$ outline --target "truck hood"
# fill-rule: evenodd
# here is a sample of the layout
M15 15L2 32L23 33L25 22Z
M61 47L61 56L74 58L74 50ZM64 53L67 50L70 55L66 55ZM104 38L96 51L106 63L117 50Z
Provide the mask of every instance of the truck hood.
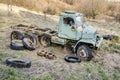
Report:
M84 24L86 25L84 25L83 33L82 37L85 38L94 38L94 37L96 33L96 29L89 25Z

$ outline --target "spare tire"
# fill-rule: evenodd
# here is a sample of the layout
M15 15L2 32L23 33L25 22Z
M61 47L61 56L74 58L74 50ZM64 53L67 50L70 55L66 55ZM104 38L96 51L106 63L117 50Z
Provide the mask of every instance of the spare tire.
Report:
M31 61L26 59L21 59L13 58L9 58L7 59L6 60L6 64L11 67L24 68L30 68L31 64Z
M65 61L73 63L80 62L81 62L81 61L80 57L74 56L65 56L64 59Z
M36 48L37 43L37 39L35 35L33 34L27 34L22 41L25 48L29 50L35 50Z
M12 40L10 46L11 49L16 50L24 50L25 49L24 46L22 42L22 40Z
M24 37L23 33L20 31L12 31L11 36L10 34L11 41L15 39L20 40L22 40Z

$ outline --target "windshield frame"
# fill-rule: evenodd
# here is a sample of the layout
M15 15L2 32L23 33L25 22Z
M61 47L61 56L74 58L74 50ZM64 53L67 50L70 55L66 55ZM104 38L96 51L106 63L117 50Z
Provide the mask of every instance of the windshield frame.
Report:
M75 20L76 20L76 23L78 27L83 25L85 22L85 21L84 17L80 15L81 16L77 16Z

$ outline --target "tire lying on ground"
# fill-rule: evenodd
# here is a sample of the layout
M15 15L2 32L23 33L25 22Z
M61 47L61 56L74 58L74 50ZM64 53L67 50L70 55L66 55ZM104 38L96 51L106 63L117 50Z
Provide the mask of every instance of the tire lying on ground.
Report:
M6 60L6 64L11 67L24 68L30 68L31 64L31 61L26 59L19 59L13 58L9 58L7 59Z
M29 50L35 50L36 48L37 43L37 39L35 35L33 34L26 34L28 35L24 36L24 39L22 41L25 48Z
M65 61L73 63L80 62L81 62L81 61L80 57L74 56L65 56L64 59Z
M111 40L116 39L114 38L118 36L115 35L105 35L104 34L103 39L107 40Z
M16 50L24 50L25 49L24 46L22 42L22 40L12 40L10 46L11 49Z
M108 40L112 39L114 37L109 35L105 35L104 34L103 39Z
M24 37L23 33L20 31L12 31L10 37L11 41L15 39L16 40L17 39L18 40L22 40Z

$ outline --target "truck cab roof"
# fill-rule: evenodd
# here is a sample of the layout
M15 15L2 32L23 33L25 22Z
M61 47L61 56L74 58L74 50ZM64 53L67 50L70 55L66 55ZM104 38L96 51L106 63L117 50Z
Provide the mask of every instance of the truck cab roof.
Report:
M81 13L79 13L75 11L66 10L65 12L64 10L64 12L59 15L61 16L83 16L83 14Z

